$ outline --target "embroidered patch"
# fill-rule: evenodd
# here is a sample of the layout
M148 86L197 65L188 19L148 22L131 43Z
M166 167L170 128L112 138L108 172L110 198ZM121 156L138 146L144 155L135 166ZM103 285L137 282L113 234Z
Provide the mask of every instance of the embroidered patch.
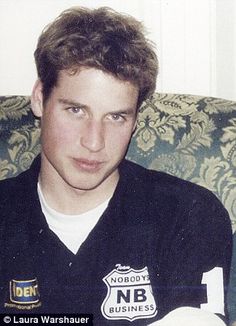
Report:
M112 320L124 319L130 321L138 319L149 318L156 316L157 312L157 308L152 291L147 266L140 270L135 270L129 267L126 270L118 265L118 267L112 271L106 276L103 279L108 289L107 295L101 306L102 315L107 319Z
M5 307L23 309L32 309L41 306L40 297L37 279L35 278L36 279L20 281L18 280L11 280L10 283L10 303L5 303Z

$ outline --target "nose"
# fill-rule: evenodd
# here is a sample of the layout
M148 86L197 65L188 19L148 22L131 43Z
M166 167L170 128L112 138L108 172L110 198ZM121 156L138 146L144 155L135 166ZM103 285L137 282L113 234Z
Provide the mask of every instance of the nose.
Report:
M81 145L85 148L89 150L91 152L97 152L101 151L104 147L105 146L104 133L104 127L102 123L98 121L90 120L89 120L86 125L83 134L81 138Z

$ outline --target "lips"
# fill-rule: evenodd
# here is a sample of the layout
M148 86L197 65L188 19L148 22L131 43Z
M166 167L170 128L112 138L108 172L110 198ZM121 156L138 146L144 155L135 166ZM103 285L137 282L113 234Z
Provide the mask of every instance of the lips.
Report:
M74 159L74 164L75 162L76 167L82 170L89 172L96 172L101 168L104 163L103 161L92 160L82 159Z

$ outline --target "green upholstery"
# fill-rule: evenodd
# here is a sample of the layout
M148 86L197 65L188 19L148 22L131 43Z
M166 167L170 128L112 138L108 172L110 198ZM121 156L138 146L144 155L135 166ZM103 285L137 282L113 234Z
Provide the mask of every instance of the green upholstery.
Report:
M187 95L167 94L156 93L152 98L146 101L140 110L138 124L127 154L127 158L149 168L161 170L204 186L215 193L229 212L234 230L236 229L236 108L236 102L216 98ZM33 159L40 151L39 139L40 133L40 121L34 118L30 109L30 98L22 96L0 97L0 179L12 177L27 169Z

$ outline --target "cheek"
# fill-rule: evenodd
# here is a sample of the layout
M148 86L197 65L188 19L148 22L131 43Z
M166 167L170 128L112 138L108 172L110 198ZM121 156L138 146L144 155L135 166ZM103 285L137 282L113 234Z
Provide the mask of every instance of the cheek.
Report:
M130 140L132 136L132 130L131 128L126 130L114 130L114 128L113 127L112 132L109 137L107 137L109 145L110 150L113 152L118 154L118 152L123 154L126 150L129 144Z
M74 130L69 124L64 121L60 121L60 120L55 118L52 116L53 117L43 119L41 125L41 134L42 144L43 146L48 148L49 147L53 150L54 148L54 150L59 147L69 148L76 138L76 134Z

